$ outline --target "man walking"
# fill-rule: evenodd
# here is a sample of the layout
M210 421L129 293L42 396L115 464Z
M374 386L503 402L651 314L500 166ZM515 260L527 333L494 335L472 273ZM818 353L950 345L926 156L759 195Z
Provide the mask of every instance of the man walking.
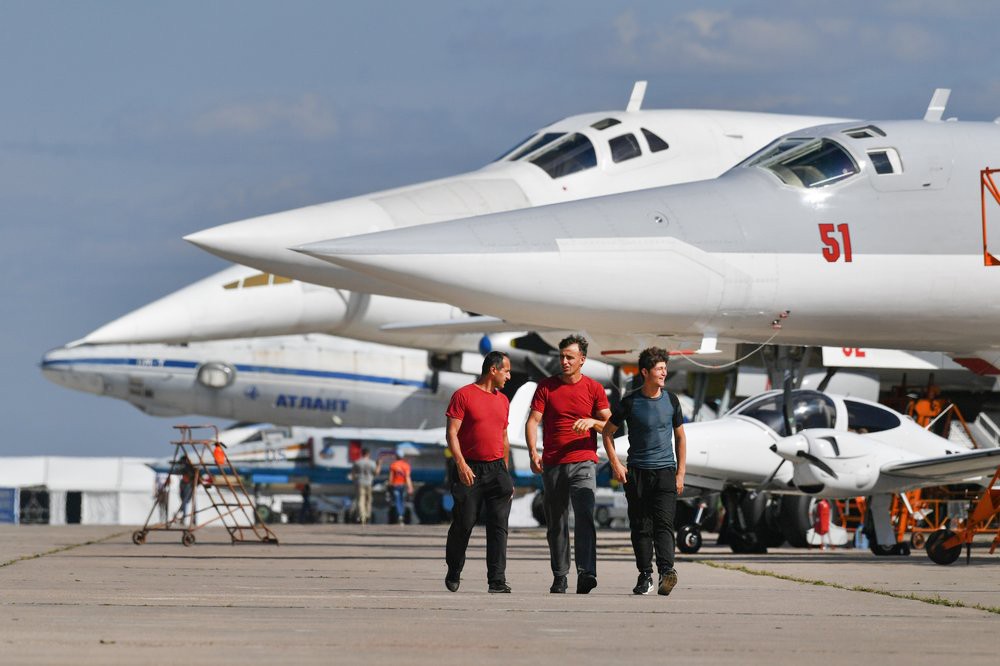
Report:
M351 477L356 484L356 493L357 513L359 522L364 525L370 520L372 501L372 488L374 480L378 473L378 467L375 462L371 460L370 453L367 448L362 448L359 457L352 465Z
M395 460L389 465L389 477L388 484L395 510L398 524L402 526L405 522L406 504L406 498L413 495L413 485L411 475L411 468L400 449L394 454Z
M511 593L505 576L508 521L513 493L513 482L508 469L509 445L507 433L509 401L500 391L510 378L510 361L506 354L493 351L485 356L480 377L473 383L458 389L453 395L447 410L447 442L455 463L458 478L451 487L454 504L452 521L447 537L446 552L447 572L445 583L448 590L456 592L459 588L468 542L478 516L480 504L485 503L487 575L489 593Z
M663 388L667 374L668 352L651 346L640 353L638 364L643 383L639 389L627 395L604 427L602 435L614 478L625 484L632 543L639 575L633 594L649 594L654 587L652 579L652 557L655 549L658 578L657 593L668 596L678 581L674 565L674 519L677 495L683 490L686 460L686 441L683 426L683 418L677 397ZM615 452L614 435L625 423L629 438L628 469L619 462Z
M611 413L605 392L601 384L581 373L589 345L586 339L572 334L559 343L561 374L544 379L539 383L532 400L531 411L526 424L526 438L533 472L543 475L543 504L547 525L547 536L553 580L550 593L566 593L570 563L569 542L568 508L571 501L575 513L574 554L578 574L576 592L585 595L596 587L596 530L594 522L597 452L596 431L600 431ZM539 456L536 444L539 422L543 430L543 456Z

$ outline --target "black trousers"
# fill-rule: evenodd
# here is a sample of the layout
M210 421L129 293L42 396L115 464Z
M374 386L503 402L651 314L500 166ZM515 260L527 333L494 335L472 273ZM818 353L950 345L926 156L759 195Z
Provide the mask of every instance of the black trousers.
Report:
M671 468L651 469L640 469L629 465L625 487L631 532L631 538L637 567L640 572L652 573L652 557L655 549L657 571L662 574L673 567L675 542L674 523L677 496L675 470Z
M508 522L514 488L512 478L502 460L487 462L467 461L475 476L473 486L466 486L457 479L450 488L455 502L452 515L452 522L447 536L446 557L449 572L457 574L463 570L468 542L478 517L481 505L485 502L487 579L491 583L505 583L506 556L508 532Z

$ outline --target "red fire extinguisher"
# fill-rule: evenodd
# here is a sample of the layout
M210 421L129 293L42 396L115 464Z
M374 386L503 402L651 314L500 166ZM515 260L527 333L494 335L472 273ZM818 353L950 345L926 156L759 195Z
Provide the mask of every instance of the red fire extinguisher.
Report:
M821 536L825 535L829 532L831 512L829 502L825 499L821 499L816 503L815 519L813 527L816 534Z

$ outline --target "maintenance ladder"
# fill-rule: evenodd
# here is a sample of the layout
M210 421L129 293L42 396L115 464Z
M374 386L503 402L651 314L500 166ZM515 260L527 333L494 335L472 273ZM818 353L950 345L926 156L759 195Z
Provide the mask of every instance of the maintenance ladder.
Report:
M166 522L153 523L153 515L159 507L155 503L142 529L135 531L132 536L133 544L142 545L150 531L182 531L182 543L189 547L196 542L195 532L207 526L221 522L228 532L232 543L253 541L278 545L278 538L259 518L256 507L246 490L240 477L226 455L225 447L219 439L218 428L213 425L178 425L173 427L180 432L180 439L170 443L176 447L167 478L180 477L187 472L194 477L189 480L192 485L189 512L183 506L172 516L167 505ZM209 501L208 506L197 507L197 488L202 488ZM209 438L195 438L196 431L210 431L213 436Z

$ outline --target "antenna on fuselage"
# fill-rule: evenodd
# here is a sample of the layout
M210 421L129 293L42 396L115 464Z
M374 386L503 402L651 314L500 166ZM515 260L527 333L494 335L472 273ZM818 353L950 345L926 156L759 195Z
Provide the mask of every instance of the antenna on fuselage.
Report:
M635 82L626 110L628 112L639 111L643 101L647 85L647 81L642 80Z
M935 91L925 113L924 120L930 122L940 122L942 118L949 99L951 90L944 88L938 88Z

